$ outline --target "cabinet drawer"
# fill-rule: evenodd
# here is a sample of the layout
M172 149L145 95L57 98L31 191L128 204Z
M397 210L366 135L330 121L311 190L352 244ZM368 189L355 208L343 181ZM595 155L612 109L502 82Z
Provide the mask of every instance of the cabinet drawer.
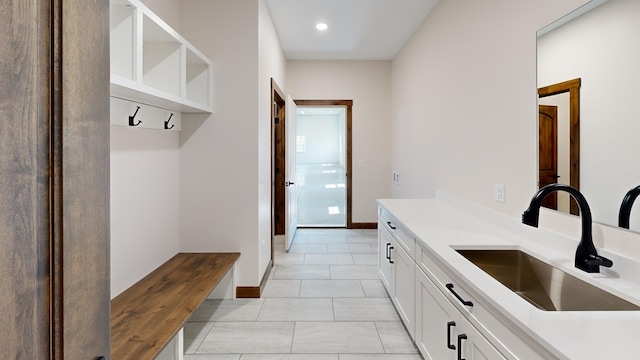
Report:
M474 313L474 300L468 291L456 281L433 260L427 249L419 245L418 257L416 260L416 265L440 288L442 292L446 294L448 299L455 304L462 311L470 314Z
M383 225L394 237L412 259L415 260L416 256L416 249L417 249L415 237L398 221L396 219L383 209L381 209L380 214L380 221Z

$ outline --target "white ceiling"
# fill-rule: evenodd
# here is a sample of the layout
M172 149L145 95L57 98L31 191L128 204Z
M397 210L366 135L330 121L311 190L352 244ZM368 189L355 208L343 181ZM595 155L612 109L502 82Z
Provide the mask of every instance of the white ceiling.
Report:
M286 57L291 60L385 60L392 59L421 24L438 0L265 0L270 12ZM319 22L325 22L330 27L324 32L317 30L315 26Z

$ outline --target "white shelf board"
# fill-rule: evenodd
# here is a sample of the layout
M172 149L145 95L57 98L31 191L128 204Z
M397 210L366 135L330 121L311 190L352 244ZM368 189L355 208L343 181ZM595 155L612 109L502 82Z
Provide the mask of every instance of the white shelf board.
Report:
M142 103L171 110L175 110L185 113L212 113L212 108L172 94L141 84L135 82L115 74L111 74L111 95L133 101L138 101Z

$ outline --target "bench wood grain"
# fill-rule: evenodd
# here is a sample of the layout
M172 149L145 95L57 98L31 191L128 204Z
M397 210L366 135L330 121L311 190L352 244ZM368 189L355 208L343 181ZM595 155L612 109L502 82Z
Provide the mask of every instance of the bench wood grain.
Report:
M111 354L113 360L153 360L165 346L179 331L195 309L201 304L239 258L240 253L179 253L141 280L116 297L111 302Z

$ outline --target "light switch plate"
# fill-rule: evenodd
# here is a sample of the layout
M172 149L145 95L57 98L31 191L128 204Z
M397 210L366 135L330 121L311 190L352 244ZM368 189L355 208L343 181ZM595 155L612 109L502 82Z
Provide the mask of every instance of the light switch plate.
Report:
M504 184L496 184L495 187L495 200L498 202L504 203L505 201L505 188Z

